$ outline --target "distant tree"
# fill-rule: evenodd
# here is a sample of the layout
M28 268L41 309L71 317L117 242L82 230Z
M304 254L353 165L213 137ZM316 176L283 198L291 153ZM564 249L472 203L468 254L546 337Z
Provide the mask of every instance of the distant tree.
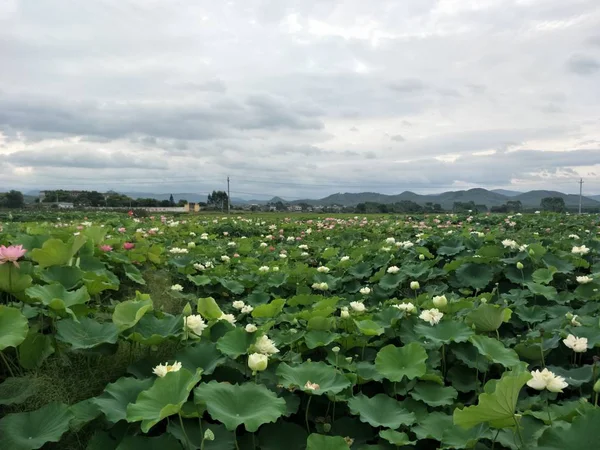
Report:
M559 212L564 212L566 208L564 200L562 197L546 197L541 200L540 206L543 211Z
M465 213L469 211L476 211L476 206L473 200L468 202L454 202L453 207L453 212L458 213Z
M523 207L521 201L517 200L511 200L506 202L506 206L508 211L517 213L522 211Z
M175 206L175 201L173 196L171 193L169 200L170 206Z
M220 209L224 210L227 206L228 198L227 193L223 191L214 191L208 195L207 200L207 204L208 206L216 209Z
M159 206L162 207L171 207L172 205L170 201L168 200L163 200L159 202Z
M491 211L491 212L496 213L504 213L508 212L508 208L506 204L502 204L504 205L492 206Z
M11 190L4 195L3 205L7 208L22 208L24 205L24 198L23 194L19 191Z
M188 202L188 201L184 199L180 199L177 203L177 206L181 207L185 206Z
M365 203L360 203L356 205L355 210L356 213L361 213L363 214L367 212L366 205Z

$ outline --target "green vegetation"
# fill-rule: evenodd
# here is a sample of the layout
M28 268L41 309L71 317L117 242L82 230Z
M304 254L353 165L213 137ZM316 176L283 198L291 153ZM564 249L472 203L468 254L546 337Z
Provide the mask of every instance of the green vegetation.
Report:
M6 218L0 225L0 427L3 449L316 449L386 450L396 448L485 450L595 448L600 427L598 404L600 327L600 244L595 218L544 212L537 214L479 214L476 202L456 200L456 215L418 210L406 215L340 215L330 219L307 214L185 215L165 219L113 213L75 212ZM392 208L414 208L413 203L397 202ZM558 209L560 201L548 200L547 210ZM506 206L515 211L522 206L516 199Z

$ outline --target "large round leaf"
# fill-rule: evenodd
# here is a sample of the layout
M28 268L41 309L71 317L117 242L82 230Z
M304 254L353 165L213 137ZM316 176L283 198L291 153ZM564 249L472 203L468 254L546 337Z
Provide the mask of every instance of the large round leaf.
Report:
M201 342L188 346L179 351L175 356L175 360L179 361L185 367L189 370L194 370L199 367L203 369L203 375L211 375L217 367L225 363L227 359L217 348L215 344L209 341L201 341Z
M29 288L25 291L28 296L55 310L65 310L73 315L71 308L73 306L86 303L90 298L87 288L84 286L74 291L67 291L62 284L52 284L50 285L35 285Z
M137 299L124 301L116 305L113 314L112 319L117 328L121 331L131 328L139 322L146 312L153 309L153 304L149 295L143 295L138 292L136 298Z
M422 376L426 373L426 366L427 354L424 348L419 344L414 342L401 347L397 347L393 345L386 346L379 351L375 360L375 365L378 372L384 377L395 382L401 381L405 376L409 379L416 378Z
M183 319L181 315L172 316L174 315L165 314L160 318L150 314L145 314L135 326L128 331L128 339L147 345L157 345L169 339L175 338L181 334L183 329Z
M21 267L18 269L11 264L0 264L0 292L4 291L15 294L21 293L31 286L32 282L32 277L25 272L24 269L26 263L21 263Z
M236 328L226 333L223 337L218 339L216 346L222 353L234 359L241 355L246 353L250 345L254 339L253 333L248 333L242 328Z
M349 450L350 447L343 437L337 436L329 436L318 434L311 434L308 438L306 444L306 450Z
M362 422L369 423L372 427L377 427L381 426L394 429L398 428L401 425L410 425L414 423L416 419L415 414L403 408L401 403L385 394L378 394L371 398L360 394L348 400L348 406L352 414L359 415Z
M157 378L151 388L140 393L137 398L135 403L131 404L127 407L127 415L126 420L129 422L136 422L141 421L141 429L145 433L157 423L161 420L171 415L179 413L183 405L187 400L190 392L201 378L201 370L200 368L194 374L183 368L176 372L169 372L163 377Z
M92 348L105 343L113 344L117 342L119 333L117 327L111 322L101 323L86 317L81 317L78 322L72 319L65 319L58 322L56 326L57 331L56 338L71 345L73 350L86 349Z
M288 388L295 387L304 389L307 382L315 383L319 385L318 389L309 391L313 394L319 395L325 393L336 394L340 392L351 385L350 381L335 368L323 362L305 362L292 367L285 363L281 363L277 369L277 375L282 385Z
M41 280L48 284L57 283L62 284L67 290L75 288L81 281L84 273L78 266L52 266L43 271L39 275Z
M447 387L434 383L418 383L409 394L416 400L421 401L432 407L451 405L459 393L452 387Z
M50 403L43 407L32 412L9 414L0 420L0 432L2 448L13 450L27 450L38 449L48 442L58 442L63 434L69 429L69 422L73 416L69 410L68 406L60 403Z
M263 424L275 421L286 412L286 402L263 385L258 385L253 383L237 384L220 383L215 381L199 385L194 391L194 398L196 403L205 404L208 411L212 418L221 422L230 430L235 430L239 425L244 424L247 431L254 432Z
M464 263L456 270L456 276L459 282L464 286L468 286L477 289L483 289L492 281L494 273L492 267L486 264Z
M28 332L28 322L26 318L19 309L2 305L0 305L0 351L1 351L9 347L16 347L24 341Z
M564 449L583 450L597 448L600 437L600 409L592 409L582 416L575 419L570 427L566 429L556 427L554 428L548 428L540 438L536 447L539 450L566 450Z
M519 358L516 352L512 349L505 347L502 342L490 337L479 335L471 336L470 340L480 353L496 363L501 364L506 367L513 367L519 364L520 362Z
M435 326L431 326L423 322L417 323L414 327L414 331L417 335L421 336L426 340L438 344L443 344L453 342L466 342L474 333L469 327L462 322L458 321L442 321Z
M119 379L115 382L107 385L103 393L99 396L93 399L94 402L105 415L107 420L113 423L116 423L121 420L125 420L127 415L127 407L130 403L134 403L141 392L150 388L154 382L153 378L140 379L129 377L124 377Z
M51 335L41 334L34 329L31 328L26 338L18 347L19 361L22 367L28 369L32 369L39 368L50 355L54 353L53 339Z
M197 419L186 419L182 421L185 428L185 435L179 421L175 420L171 420L166 430L174 436L185 446L188 439L192 449L217 450L232 450L235 446L235 438L233 433L229 431L222 425L202 421L202 428ZM216 436L213 441L205 440L202 447L202 442L204 438L204 434L208 429Z
M471 324L475 326L478 331L489 332L497 330L503 322L509 322L512 312L510 309L501 307L502 306L486 303L479 306L479 307L471 311L467 316L467 321Z

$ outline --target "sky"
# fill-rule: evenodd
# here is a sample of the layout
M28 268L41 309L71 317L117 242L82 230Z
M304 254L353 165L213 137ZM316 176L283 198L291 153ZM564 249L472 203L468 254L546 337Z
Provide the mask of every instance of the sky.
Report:
M584 181L584 194L600 194L600 1L596 0L125 0L1 0L0 5L0 189L88 189L162 193L177 192L203 193L224 188L229 175L232 198L319 198L336 192L429 193L478 187L518 190L547 189L578 193L580 176Z

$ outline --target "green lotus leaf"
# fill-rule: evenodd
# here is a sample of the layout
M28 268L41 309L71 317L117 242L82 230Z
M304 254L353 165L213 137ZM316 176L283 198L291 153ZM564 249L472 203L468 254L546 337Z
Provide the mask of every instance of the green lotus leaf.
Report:
M0 405L7 405L20 404L32 396L35 395L38 390L38 386L34 378L26 376L20 377L7 377L0 385Z
M278 422L273 424L267 424L260 428L259 435L260 446L261 450L305 450L306 446L306 442L308 435L304 428L296 424L288 422Z
M161 420L171 415L179 413L183 405L187 400L190 392L201 378L202 369L198 369L193 373L182 367L179 371L167 373L164 377L157 377L150 388L141 392L134 403L128 405L126 420L129 422L137 422L141 421L141 430L146 433Z
M548 428L540 438L535 449L542 450L550 450L579 449L584 450L596 448L600 439L600 410L595 408L588 411L582 416L575 419L570 427L565 429L557 427Z
M555 287L551 286L545 286L537 283L529 282L525 285L533 295L540 295L545 297L550 300L553 300L557 295L557 291Z
M30 256L33 261L37 262L40 268L44 268L52 266L59 266L67 264L73 255L71 247L62 241L63 240L53 238L47 240L43 243L42 248L31 249Z
M54 353L53 338L49 335L41 334L34 329L30 329L28 334L24 341L18 347L19 350L18 355L21 366L26 369L32 369L39 368L48 357Z
M205 286L211 284L211 279L209 276L203 275L198 275L192 276L194 275L188 275L187 278L190 281L195 285L201 287L201 286Z
M288 274L284 272L278 272L276 273L271 273L266 280L266 285L270 287L279 287L286 283L286 282L288 278Z
M354 321L358 329L363 335L368 336L378 336L384 333L384 328L379 324L371 320L365 319L367 320Z
M466 316L467 323L475 326L477 331L486 332L496 331L504 322L508 322L510 319L512 311L510 309L487 303L480 305Z
M31 286L32 282L32 277L24 271L25 262L20 263L21 268L17 268L12 264L0 264L0 291L8 292L14 294L21 293Z
M462 322L458 321L442 321L433 327L428 324L421 322L417 323L414 327L414 332L418 335L423 337L428 341L430 341L436 344L444 344L452 342L466 342L475 332Z
M367 423L362 422L360 418L348 415L344 415L338 419L333 423L330 432L327 434L353 438L353 446L356 447L374 439L377 434L376 430Z
M315 330L311 330L304 335L304 339L307 347L310 349L327 346L335 341L340 337L340 335L329 331Z
M448 387L442 386L436 383L418 383L409 394L416 400L421 401L432 407L451 405L457 397L458 393L453 387Z
M470 342L476 347L480 354L488 358L494 362L510 368L519 365L520 361L516 352L512 349L505 347L502 342L490 337L479 335L470 337Z
M68 290L75 288L82 280L84 272L78 266L52 266L38 274L41 280L48 284L57 283L61 284Z
M218 281L224 288L231 292L235 294L242 294L245 290L244 286L240 283L234 280L229 280L220 278Z
M308 438L306 442L306 450L349 450L350 448L348 444L343 437L339 436L329 436L318 434L311 434Z
M52 284L50 285L37 285L27 288L25 292L27 296L38 301L54 310L63 310L68 312L74 317L71 307L77 305L85 304L90 298L87 288L84 286L74 291L67 291L61 284Z
M371 275L372 270L371 265L365 262L361 262L348 269L350 270L347 271L354 277L358 279L362 279L367 277Z
M522 446L517 436L515 427L502 429L496 437L496 442L511 450L532 449L537 449L538 440L546 427L545 423L529 416L525 415L519 418L519 425L523 439L524 445Z
M553 268L541 268L534 271L532 275L532 278L535 283L543 284L545 285L549 283L553 280L554 273L557 271Z
M10 347L16 347L26 339L29 327L27 318L23 315L19 309L2 305L0 305L0 351Z
M50 403L40 408L31 412L9 414L0 419L0 432L2 447L11 450L29 450L38 449L48 442L58 442L63 434L69 429L69 423L73 416L69 410L68 406L60 403Z
M393 345L388 345L382 348L377 354L375 361L375 365L378 372L385 378L391 381L397 382L401 381L405 377L411 379L423 376L426 372L426 366L425 362L428 356L425 350L420 344L414 342L401 347L397 347Z
M77 431L81 429L85 425L100 416L103 413L95 403L93 398L89 398L70 406L69 409L73 416L70 422L70 429Z
M477 289L483 289L492 281L494 274L493 268L489 265L485 264L464 263L455 271L458 281L464 286L468 286Z
M229 431L222 425L202 421L202 429L197 419L192 420L182 420L185 431L185 435L179 421L171 420L166 430L181 442L183 447L186 448L186 434L193 449L214 450L232 450L235 446L235 438L233 433ZM202 444L205 430L209 430L214 434L215 439L211 441L207 440Z
M403 432L399 432L391 429L387 429L379 431L379 436L394 445L399 447L408 445L414 443L409 438L407 434Z
M120 285L120 280L115 274L110 271L104 269L102 270L85 272L82 279L90 295L94 296L106 290L118 290Z
M253 383L237 384L221 383L212 381L208 383L200 384L194 391L194 398L196 402L205 404L208 412L212 418L221 422L231 431L235 430L239 425L244 424L247 431L252 432L256 431L262 424L274 422L286 412L286 402L263 385L258 385Z
M175 356L175 360L181 362L183 366L189 370L194 370L199 367L202 368L204 376L212 374L217 367L225 363L227 359L222 353L217 350L217 346L213 343L208 341L202 341L189 346L188 346L180 350Z
M269 303L256 306L252 312L252 317L257 318L270 318L275 317L281 313L286 302L284 299L275 299Z
M125 272L125 276L136 283L141 285L145 285L146 283L142 275L142 274L138 268L132 264L124 264L123 267Z
M217 340L216 347L224 354L234 359L242 355L247 353L248 349L255 338L252 333L248 333L242 328L235 328L228 332L222 337Z
M323 362L306 362L292 366L282 362L278 367L276 373L281 384L288 388L295 387L305 390L307 382L319 384L319 388L315 390L309 390L309 392L316 395L320 395L325 393L336 394L340 392L351 385L350 381L346 377L333 367Z
M351 398L348 402L348 406L352 414L359 415L361 421L369 424L374 427L380 426L395 429L403 425L412 425L416 420L415 414L403 408L401 403L385 394L378 394L370 398L361 393Z
M143 295L138 292L136 294L136 299L132 300L122 301L116 305L112 317L113 322L117 327L120 332L121 331L131 328L136 325L147 312L153 309L153 304L149 295Z
M168 434L163 434L157 437L135 436L128 435L121 441L116 450L181 450L182 448L176 438Z
M405 279L405 275L400 273L396 274L385 274L379 282L379 286L383 289L387 291L391 291L396 289L400 283L402 283Z
M587 409L592 409L595 407L590 403L583 403L579 400L573 400L558 404L554 403L538 411L527 411L524 413L544 422L548 425L552 425L549 420L556 421L563 420L561 421L572 422L577 417L585 413Z
M477 388L477 382L476 377L472 374L478 374L467 367L457 362L450 369L447 374L447 378L455 389L460 392L465 393L473 391Z
M220 318L223 314L222 310L219 307L215 300L211 296L206 298L199 298L198 300L197 309L198 313L202 315L205 319L210 320L215 320Z
M157 345L169 339L173 339L179 336L183 330L183 319L181 315L174 316L169 314L165 314L159 317L150 314L146 314L139 320L137 324L128 331L128 339L147 345Z
M113 344L117 342L119 334L119 330L112 322L100 323L92 319L85 317L81 317L78 322L72 319L64 319L57 322L56 327L57 330L56 339L64 342L70 344L73 350L87 349L92 348L105 343Z
M433 411L421 420L420 419L417 425L411 429L416 435L419 440L432 439L442 442L444 431L453 425L453 416L437 411Z
M482 423L488 423L490 427L498 428L502 428L514 425L514 415L519 393L524 385L531 377L529 372L516 373L510 372L505 372L501 379L495 385L495 389L493 393L485 392L479 395L479 401L477 405L455 409L453 417L455 425L468 429L473 427Z
M107 385L102 394L92 400L105 415L107 420L113 423L116 423L121 420L125 420L127 415L127 407L130 403L134 403L141 392L150 388L154 382L153 378L140 379L128 377L119 378L116 382Z
M569 369L563 367L555 366L548 366L548 369L557 375L564 377L566 382L568 383L570 387L577 388L591 381L593 377L593 367L594 366L590 365L583 366Z

